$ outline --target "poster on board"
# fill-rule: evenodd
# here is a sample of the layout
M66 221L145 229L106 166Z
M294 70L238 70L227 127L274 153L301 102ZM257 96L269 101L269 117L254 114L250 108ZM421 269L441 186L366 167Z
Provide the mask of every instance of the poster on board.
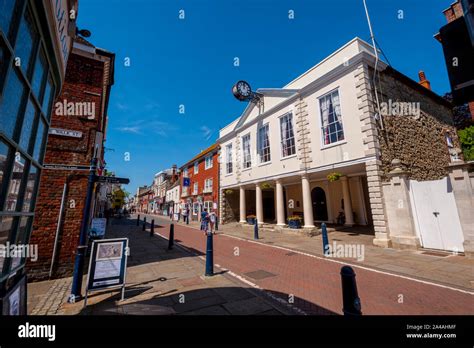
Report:
M124 296L126 272L128 251L128 238L119 238L115 239L110 239L94 240L92 246L87 283L86 296L84 306L86 306L87 300L87 292L93 291L117 288L122 288L122 301Z

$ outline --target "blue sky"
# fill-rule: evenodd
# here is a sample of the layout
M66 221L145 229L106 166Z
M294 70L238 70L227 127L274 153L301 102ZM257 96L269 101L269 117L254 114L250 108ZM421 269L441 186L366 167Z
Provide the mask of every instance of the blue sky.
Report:
M92 35L88 40L97 46L116 53L115 78L108 111L109 119L106 147L107 168L118 176L129 177L131 181L126 190L134 193L138 186L151 183L155 173L174 164L181 165L215 141L218 135L218 130L239 116L246 106L232 97L231 87L239 79L247 80L254 89L281 87L356 36L368 41L370 37L362 0L185 0L79 0L78 27L91 30ZM393 67L415 80L419 70L424 70L435 92L442 95L450 89L441 46L432 36L446 23L442 11L453 1L447 0L367 0L376 38ZM179 10L184 10L185 20L179 19ZM234 66L234 57L239 57L240 66ZM290 10L294 10L294 19L287 18ZM124 64L126 57L130 57L130 67ZM130 161L125 161L125 153L130 153ZM180 113L180 105L184 105L185 114ZM401 9L404 19L398 18Z

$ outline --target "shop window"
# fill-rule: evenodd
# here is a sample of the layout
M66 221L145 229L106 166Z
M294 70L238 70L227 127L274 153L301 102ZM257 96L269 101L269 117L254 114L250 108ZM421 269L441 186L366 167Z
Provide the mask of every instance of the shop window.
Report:
M6 244L10 237L12 231L14 218L10 216L0 216L0 245L6 245ZM0 277L7 273L7 270L4 270L5 257L4 253L0 253Z
M19 246L27 244L29 237L28 235L29 225L31 218L27 217L20 217L20 223L17 234L15 244ZM20 256L11 257L10 269L9 273L11 273L17 269L25 264L25 257L21 257L24 255L18 255Z
M33 202L35 191L36 184L38 177L38 169L33 165L31 165L28 177L24 196L22 212L29 212L33 210L34 205L32 204Z
M31 99L29 99L24 118L23 119L23 124L21 130L20 138L19 143L20 147L25 151L28 152L34 123L36 113L36 109L33 104Z
M43 83L47 68L47 66L45 58L43 52L41 51L38 55L35 65L34 74L33 73L32 86L33 92L37 98L38 101L42 101L41 100L42 95L41 95Z
M24 158L18 153L16 153L12 175L7 193L7 199L5 207L6 211L15 211L17 206L17 201L18 203L20 189L23 178L24 170L26 162Z
M194 202L193 205L193 215L198 215L199 211L199 204L198 202Z
M51 108L54 96L54 85L52 81L51 77L48 77L45 88L44 95L42 103L42 108L43 112L48 120L50 120L51 116Z
M36 135L36 139L34 147L33 158L37 161L41 163L42 163L42 158L39 157L43 155L42 147L43 149L46 127L44 122L41 118L38 124L38 126Z
M20 24L16 47L15 52L15 56L20 59L19 63L23 72L27 75L34 60L35 54L35 48L39 39L37 31L31 14L29 10L26 10Z
M8 155L8 147L4 142L0 141L0 191L2 190L5 175L6 175ZM4 197L3 192L0 192L0 196L0 197ZM0 211L1 209L3 207L0 207Z
M0 98L0 131L2 131L10 138L12 139L15 128L20 108L23 100L22 96L25 90L24 85L20 81L15 69L11 69L9 73L3 96Z
M7 37L10 30L10 27L13 20L13 15L15 7L15 0L0 0L0 28L4 33Z
M204 209L207 209L207 212L211 212L212 211L213 203L212 201L205 201L204 204Z

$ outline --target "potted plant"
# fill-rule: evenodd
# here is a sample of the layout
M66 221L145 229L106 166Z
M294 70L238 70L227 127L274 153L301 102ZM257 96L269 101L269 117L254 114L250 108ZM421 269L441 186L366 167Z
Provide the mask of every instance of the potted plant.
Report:
M288 217L288 224L289 228L296 229L300 229L301 227L302 218L299 216L293 215L295 216L292 216Z
M333 182L339 180L342 175L340 172L333 172L327 175L327 177L328 181Z
M255 225L256 220L256 216L254 215L248 215L246 216L247 222L247 223L251 225Z

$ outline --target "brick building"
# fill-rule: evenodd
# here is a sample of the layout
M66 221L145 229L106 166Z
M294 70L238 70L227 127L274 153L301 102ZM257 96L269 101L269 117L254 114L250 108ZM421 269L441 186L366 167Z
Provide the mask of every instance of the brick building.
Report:
M105 165L103 148L107 123L107 110L114 73L114 54L95 47L84 39L76 37L67 67L65 82L62 92L56 100L54 106L44 162L46 167L41 176L31 243L38 244L38 260L27 265L32 279L40 280L49 277L60 277L71 274L73 270L75 252L78 244L88 181L88 167L95 156L98 160L99 175ZM52 169L51 165L83 166L84 170L64 170L65 166ZM92 210L98 207L97 200L101 191L100 187L95 187ZM60 212L62 202L65 204Z
M456 0L447 8L442 12L445 16L447 23L434 37L442 44L443 48L451 84L453 88L454 100L455 105L467 104L472 120L474 120L474 89L473 85L474 73L472 61L474 58L474 30L472 22L474 17L474 4L472 0ZM455 61L457 64L455 69L452 68Z
M181 198L181 202L188 205L190 209L190 216L192 220L199 220L201 213L205 207L208 211L214 211L219 215L218 207L219 197L219 144L214 144L197 155L180 168ZM185 178L189 179L189 186L184 186Z

